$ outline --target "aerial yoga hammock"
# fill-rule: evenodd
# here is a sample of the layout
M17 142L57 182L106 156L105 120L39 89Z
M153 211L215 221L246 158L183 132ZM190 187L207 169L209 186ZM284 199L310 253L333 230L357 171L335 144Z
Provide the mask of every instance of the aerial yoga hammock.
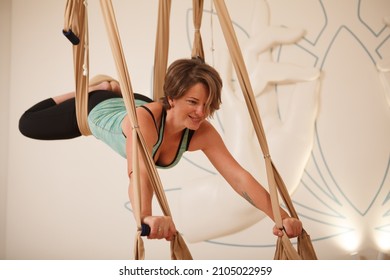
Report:
M141 222L141 217L140 213L141 205L139 177L139 155L143 158L146 164L149 178L161 208L165 216L172 216L162 185L153 160L147 149L146 144L139 127L136 113L133 93L121 43L111 0L100 0L113 55L115 60L124 102L132 125L133 149L132 155L135 202L133 208L137 226L134 250L134 259L145 259L142 236L146 228ZM281 196L291 216L298 219L297 215L287 189L271 158L256 102L249 78L227 8L223 0L213 0L216 10L232 60L251 118L265 161L268 182L275 222L278 228L283 229L281 214L279 208L278 193ZM90 135L87 118L89 69L88 40L88 21L85 0L67 0L65 15L64 35L73 43L74 68L76 87L76 112L79 129L83 135ZM169 41L169 21L171 0L160 0L159 5L154 68L154 100L158 100L163 94L163 85L167 64ZM274 259L318 259L309 236L303 228L302 232L298 237L297 250L292 244L286 233L278 237L274 256ZM193 0L194 26L195 30L193 47L191 56L204 60L204 54L200 30L203 8L203 0ZM184 239L177 233L171 243L171 260L186 260L193 259Z

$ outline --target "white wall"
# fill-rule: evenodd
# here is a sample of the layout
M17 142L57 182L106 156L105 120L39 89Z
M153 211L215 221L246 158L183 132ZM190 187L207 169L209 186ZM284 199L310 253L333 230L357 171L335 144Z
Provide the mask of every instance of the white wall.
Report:
M0 1L0 32L2 39L0 42L0 118L0 125L3 130L3 137L0 138L0 259L5 259L6 245L6 197L8 165L8 148L9 110L10 62L10 34L11 12L11 0Z
M389 253L390 246L380 240L390 240L389 217L389 125L390 115L388 99L390 77L379 73L375 64L387 61L390 56L389 28L383 22L390 3L384 0L356 1L269 0L269 11L263 6L258 12L262 19L270 15L270 22L260 22L262 33L272 29L270 25L291 27L284 36L293 34L291 41L296 39L296 30L306 30L305 38L290 43L266 48L252 66L269 70L261 75L251 72L258 80L271 81L270 73L289 75L299 72L293 79L262 88L257 93L273 156L286 179L305 227L311 235L320 259L348 259L355 251L367 258L375 258L378 251ZM41 1L13 0L12 4L11 71L1 68L2 92L7 92L7 81L10 76L10 96L0 96L9 102L9 147L7 192L6 251L5 257L11 259L131 259L135 228L131 212L127 208L127 179L125 161L91 136L67 141L36 141L22 137L17 128L19 116L30 106L43 99L72 89L73 79L71 44L61 35L65 1ZM188 154L175 170L160 171L178 229L186 236L202 241L188 244L195 259L269 259L273 257L275 240L271 233L272 223L257 212L239 203L201 154ZM150 95L153 58L157 1L130 1L114 1L117 17L134 91ZM261 163L250 132L240 134L234 130L250 129L242 102L235 103L234 114L228 111L228 100L224 100L225 105L214 122L238 160L264 183L265 179ZM98 1L89 1L91 74L103 73L115 76L116 72L105 31ZM170 59L190 56L189 38L192 34L191 1L173 1ZM262 39L274 36L275 32L255 34L251 32L252 15L256 12L256 0L228 0L227 2L244 54L248 54L249 35ZM202 28L207 61L213 61L226 78L224 67L220 64L225 48L216 15L210 16L210 3L206 1ZM150 259L169 259L168 245L163 242L146 240L146 257ZM232 205L241 211L240 218L233 219L227 212ZM321 72L320 88L318 78L297 82L301 76L314 77L316 72ZM310 112L310 121L301 132L304 111ZM7 46L1 45L1 61L7 61ZM215 55L211 56L211 26L213 26ZM195 220L181 214L198 213L201 218ZM215 210L206 215L201 215L211 204ZM238 126L225 121L231 115ZM291 146L301 138L303 144ZM209 188L210 182L220 182ZM0 202L4 209L4 195ZM351 245L344 240L355 240ZM230 96L228 87L224 96ZM191 200L182 200L190 194ZM226 231L234 234L222 236Z

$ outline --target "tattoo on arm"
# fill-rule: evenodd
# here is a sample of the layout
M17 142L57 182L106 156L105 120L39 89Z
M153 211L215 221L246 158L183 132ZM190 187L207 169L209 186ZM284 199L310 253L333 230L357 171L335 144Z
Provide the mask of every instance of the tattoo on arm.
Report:
M245 192L243 192L242 195L242 197L246 199L249 203L256 207L256 206L253 201L249 195L250 194L248 194Z

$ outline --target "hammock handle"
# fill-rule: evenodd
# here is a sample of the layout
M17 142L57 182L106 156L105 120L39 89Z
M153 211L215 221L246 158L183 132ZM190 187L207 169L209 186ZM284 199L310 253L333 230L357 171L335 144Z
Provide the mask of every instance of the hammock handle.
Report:
M67 37L70 42L74 45L78 45L80 43L80 39L76 36L70 28L69 31L67 31L63 30L63 33L65 37Z
M147 236L149 235L151 230L149 225L145 224L141 224L141 236Z

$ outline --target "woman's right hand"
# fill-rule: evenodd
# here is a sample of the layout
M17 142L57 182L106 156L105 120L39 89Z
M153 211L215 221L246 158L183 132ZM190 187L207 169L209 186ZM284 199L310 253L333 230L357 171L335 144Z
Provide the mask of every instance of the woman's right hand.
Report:
M167 216L147 216L142 219L142 223L149 225L150 229L150 234L148 235L148 239L161 239L165 238L167 241L171 241L176 234L177 232L176 228L171 217Z

